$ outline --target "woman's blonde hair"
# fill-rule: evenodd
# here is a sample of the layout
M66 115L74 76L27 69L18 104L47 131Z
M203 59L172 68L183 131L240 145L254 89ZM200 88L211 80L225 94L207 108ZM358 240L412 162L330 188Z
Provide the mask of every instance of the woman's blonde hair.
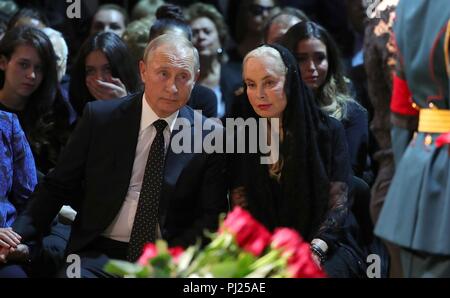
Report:
M325 84L319 88L319 92L317 94L317 99L320 109L329 115L339 120L346 119L347 117L347 105L354 100L349 94L345 85L343 89L333 75ZM348 79L344 77L344 84L347 84Z
M279 63L276 64L276 70L280 75L284 75L287 73L287 69L283 62L283 61L280 54L277 50L272 47L263 45L251 51L244 57L243 62L243 72L244 74L245 66L246 62L251 58L261 58L259 57L267 58L268 56L273 58L279 62Z

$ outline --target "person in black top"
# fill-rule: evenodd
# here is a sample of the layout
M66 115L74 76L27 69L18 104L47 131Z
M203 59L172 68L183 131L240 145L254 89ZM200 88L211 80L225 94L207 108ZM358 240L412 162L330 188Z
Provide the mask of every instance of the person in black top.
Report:
M349 81L344 75L338 48L330 35L325 29L313 22L308 22L299 23L291 27L283 37L280 43L290 50L297 59L301 73L302 78L307 86L312 89L316 101L321 109L327 114L341 121L345 129L351 160L352 168L355 175L364 179L369 185L371 181L371 174L368 162L368 116L367 112L350 94L348 90Z
M323 265L328 274L335 277L354 276L354 264L350 259L353 252L360 252L353 242L349 242L349 227L351 215L349 208L348 191L351 181L351 171L343 127L338 121L326 115L317 108L313 98L306 86L300 78L297 62L291 53L285 48L278 45L260 47L252 51L244 58L243 71L245 85L242 99L250 103L251 109L247 109L246 118L279 118L279 158L268 165L261 164L259 153L236 154L230 159L229 174L232 203L248 209L257 219L270 229L283 226L295 228L306 240L311 242L316 260Z
M14 28L7 32L0 44L0 109L17 114L21 125L26 135L34 156L37 168L41 175L46 173L55 166L59 154L69 135L69 112L64 102L57 92L57 78L56 57L51 43L47 36L41 31L31 27L21 26Z

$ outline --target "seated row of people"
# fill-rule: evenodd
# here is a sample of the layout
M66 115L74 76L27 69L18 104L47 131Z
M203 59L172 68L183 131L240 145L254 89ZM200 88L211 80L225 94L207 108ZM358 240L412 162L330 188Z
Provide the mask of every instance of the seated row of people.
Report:
M134 259L128 252L134 245L135 230L142 225L133 224L140 216L140 211L147 194L147 179L160 179L153 189L159 201L159 210L153 210L156 221L154 240L158 234L172 245L186 246L194 243L204 229L215 230L219 213L227 211L226 187L231 185L241 189L242 202L260 220L271 229L280 225L296 228L314 247L318 263L323 264L330 276L350 276L361 274L362 268L355 269L349 259L351 243L347 238L353 238L347 227L351 221L348 198L351 172L343 129L339 122L321 112L300 77L297 61L288 50L280 46L263 46L249 53L244 60L245 95L257 118L280 118L281 158L268 167L255 163L255 155L232 156L228 163L229 181L225 176L226 158L220 153L174 153L168 144L175 120L179 117L194 121L194 111L186 107L199 70L199 59L193 46L188 40L176 34L163 34L150 42L140 66L141 77L144 83L144 93L132 94L121 100L92 102L88 104L54 170L49 173L33 194L30 203L7 233L10 243L2 245L2 256L5 257L43 232L64 204L70 204L78 211L66 253L79 253L82 258L82 275L88 277L108 276L101 270L109 258ZM139 161L154 159L153 145L161 137L166 160L157 176ZM161 128L152 121L166 123ZM63 268L58 274L66 274ZM109 155L104 153L113 148Z
M281 159L267 169L253 164L255 156L233 157L228 164L231 175L226 183L231 186L232 202L250 209L269 229L281 225L293 226L324 253L317 257L319 262L329 255L325 267L331 276L347 276L365 271L353 263L350 269L344 256L349 256L348 247L341 243L355 240L346 225L354 225L349 209L352 204L346 200L352 196L353 174L347 161L351 160L355 174L362 177L366 162L367 130L367 114L348 94L345 80L339 68L339 58L332 40L323 29L311 22L300 22L288 31L280 41L287 49L277 46L261 48L245 57L243 74L246 100L230 92L241 82L232 66L228 67L221 45L225 35L219 36L220 22L216 12L200 4L191 8L190 14L192 30L180 11L171 6L163 6L150 30L149 42L162 34L178 34L179 38L192 40L197 46L199 69L191 77L199 79L189 92L187 104L193 108L202 110L205 116L248 116L268 118L277 117L281 118ZM114 33L104 32L91 35L82 46L71 72L69 92L65 93L56 70L55 48L47 37L38 29L19 26L8 31L0 45L1 64L4 80L0 95L0 109L18 114L32 151L41 178L57 165L57 160L74 126L72 105L80 118L88 102L131 96L148 92L149 87L144 89L140 81L146 82L146 62L140 62L140 78L135 64L122 61L134 61L122 39ZM278 90L267 91L274 103L269 103L270 108L280 108L278 101L287 100L274 115L266 115L267 110L259 110L255 92L255 84L262 69L272 75L277 74L270 86L279 79ZM58 222L45 233L44 244L49 242L50 250L58 252L53 257L53 273L62 263L70 227L63 227L63 233L58 233ZM246 72L246 63L267 59L269 64L262 63L253 71ZM78 198L67 197L63 199L79 209ZM312 168L317 169L313 179L305 172ZM268 187L269 191L262 194L251 193L255 189L261 190ZM255 182L248 179L255 176L255 171L263 176ZM47 247L40 247L40 260L34 260L38 265ZM353 252L362 256L365 252L354 247ZM233 111L233 103L246 106ZM16 239L15 232L8 230L7 234ZM215 39L207 36L211 31L217 35ZM296 90L288 92L284 90L285 85ZM276 72L283 64L286 72ZM299 184L304 188L304 198L299 189ZM342 121L345 131L334 118ZM217 199L222 195L218 185ZM38 271L26 268L32 275ZM285 119L298 119L285 124ZM242 108L251 113L239 113ZM297 117L306 113L306 119ZM209 228L215 227L209 220ZM296 71L303 79L294 75ZM61 181L52 173L51 177ZM313 163L305 167L305 162ZM347 146L351 151L348 157ZM22 72L15 71L19 67Z

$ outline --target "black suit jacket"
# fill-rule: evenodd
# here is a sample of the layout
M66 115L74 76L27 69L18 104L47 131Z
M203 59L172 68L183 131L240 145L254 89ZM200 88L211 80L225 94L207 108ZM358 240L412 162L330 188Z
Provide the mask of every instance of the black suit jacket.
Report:
M232 109L234 103L235 97L235 91L243 85L242 74L242 64L233 63L229 62L230 63L222 64L221 68L220 81L220 86L222 93L222 98L225 103L225 114L224 118L231 117Z
M79 212L72 226L72 232L66 253L79 252L102 233L111 223L120 210L129 187L140 125L142 106L142 93L121 99L108 101L96 101L88 103L80 120L55 169L45 177L44 181L38 185L25 212L16 219L13 227L26 241L36 236L47 228L63 204L69 204ZM213 230L217 229L219 213L227 211L226 187L224 175L225 160L222 154L190 153L176 154L169 148L166 157L164 178L159 215L159 222L163 238L167 240L170 246L180 245L185 246L192 244L203 235L204 229ZM188 107L182 107L178 116L187 119L191 125L190 129L193 133L194 111ZM202 139L208 133L203 131ZM178 132L173 130L172 137ZM202 122L209 121L203 118Z
M214 91L207 87L203 86L199 84L195 84L193 89L189 100L187 104L190 107L195 110L201 110L203 115L208 118L215 117L217 116L217 99Z

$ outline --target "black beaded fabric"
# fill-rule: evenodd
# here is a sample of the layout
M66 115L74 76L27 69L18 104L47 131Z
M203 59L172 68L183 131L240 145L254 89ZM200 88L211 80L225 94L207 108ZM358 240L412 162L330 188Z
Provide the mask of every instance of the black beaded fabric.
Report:
M162 185L163 177L165 155L164 140L163 132L168 123L164 120L160 119L152 123L157 131L156 135L152 143L147 160L137 209L130 239L128 251L127 260L131 262L135 262L141 254L144 245L149 242L155 242L156 238L156 232L158 220L158 211Z

